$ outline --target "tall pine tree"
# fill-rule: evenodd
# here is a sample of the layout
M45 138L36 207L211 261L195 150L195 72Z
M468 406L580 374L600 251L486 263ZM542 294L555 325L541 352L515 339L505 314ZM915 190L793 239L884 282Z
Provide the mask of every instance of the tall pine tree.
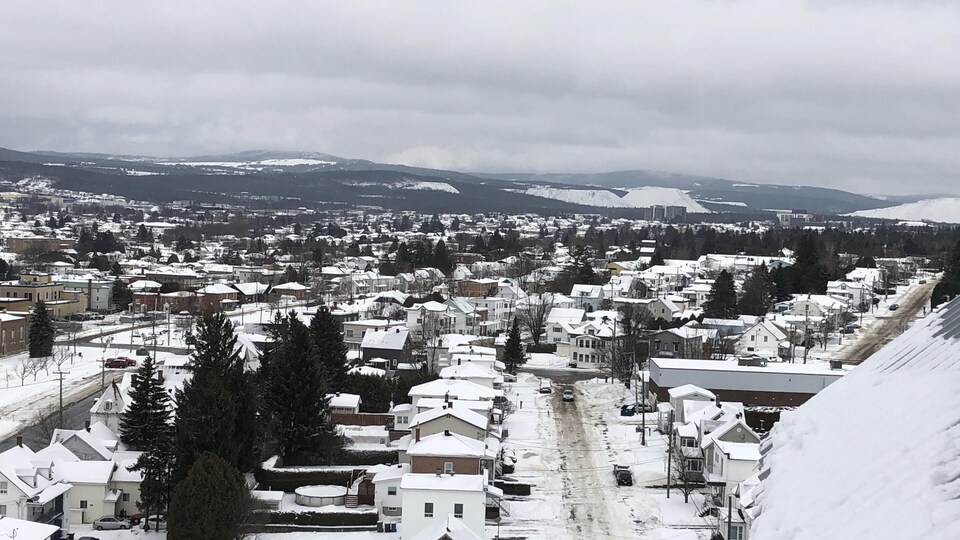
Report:
M523 346L521 340L519 323L517 318L514 318L512 326L505 345L503 360L507 370L511 373L515 374L518 368L526 362Z
M318 361L327 375L330 388L336 390L340 390L345 382L346 374L347 348L344 343L339 323L326 306L320 306L310 324L310 333Z
M337 456L343 443L329 417L328 381L315 352L310 330L294 316L282 316L278 315L271 330L273 342L262 358L260 372L262 389L261 418L266 419L265 437L269 448L280 455L285 465L308 464L329 464Z
M124 412L119 424L121 440L132 449L145 451L149 449L156 440L169 436L170 424L169 397L158 378L158 373L153 358L147 355L132 377L129 394L130 402Z
M131 470L140 471L143 477L140 487L140 497L139 508L147 515L165 510L169 501L173 467L173 431L169 421L170 415L169 398L160 381L153 359L147 356L132 378L130 394L131 401L121 418L120 427L121 440L129 446L142 452Z
M707 297L704 307L704 316L710 318L730 319L737 316L737 296L732 276L724 269L716 279Z
M34 358L47 357L52 355L55 335L55 329L45 304L42 300L37 300L30 318L28 339L29 341L29 357Z
M765 265L761 264L760 266L756 267L749 277L745 280L743 288L743 294L739 302L739 311L743 314L759 316L765 315L768 311L772 303L773 293L775 291L773 282L769 273L768 273Z
M257 423L257 408L253 374L245 370L232 324L222 312L205 313L198 321L196 333L191 342L195 348L191 358L193 365L193 376L177 394L176 438L177 480L184 478L198 456L205 452L213 452L241 471L251 470L256 463Z
M172 496L167 534L168 540L230 540L243 537L240 529L250 510L250 495L239 472L215 453L203 453L194 463L183 481L178 484Z

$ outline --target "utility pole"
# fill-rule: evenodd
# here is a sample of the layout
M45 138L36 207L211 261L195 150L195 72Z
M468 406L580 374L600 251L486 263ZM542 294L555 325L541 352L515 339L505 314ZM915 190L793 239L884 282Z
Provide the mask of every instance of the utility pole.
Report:
M645 384L645 378L643 375L643 368L642 370L643 363L641 363L641 368L638 372L639 378L640 378L642 402L641 415L641 445L646 447L646 429L645 425L646 409L646 402L647 400Z
M669 419L669 427L670 433L668 441L668 454L667 471L666 484L667 482L666 491L666 497L670 499L671 472L673 449L673 441L674 437L673 432L673 427L674 411L671 409Z
M727 529L727 533L726 538L730 540L732 533L732 495L728 494L728 498Z
M64 428L63 419L63 386L64 376L70 372L58 371L54 374L59 376L59 415L58 427L62 429Z

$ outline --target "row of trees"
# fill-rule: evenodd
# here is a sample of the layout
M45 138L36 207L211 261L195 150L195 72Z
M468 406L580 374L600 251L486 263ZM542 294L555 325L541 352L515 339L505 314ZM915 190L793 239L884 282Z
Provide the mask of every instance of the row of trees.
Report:
M346 350L336 320L328 311L321 309L308 328L294 315L277 315L270 329L274 343L263 355L259 372L248 371L238 349L233 326L222 312L203 314L191 339L193 376L172 398L164 387L154 359L147 357L133 377L130 394L131 402L120 423L121 439L131 447L143 452L133 468L142 472L141 507L146 515L169 507L169 536L170 540L194 538L227 539L239 536L253 506L240 474L253 469L263 455L278 454L285 464L326 464L337 459L343 441L328 417L328 390L350 384L359 388L368 386L345 372ZM372 394L383 389L367 391L372 403L377 403Z

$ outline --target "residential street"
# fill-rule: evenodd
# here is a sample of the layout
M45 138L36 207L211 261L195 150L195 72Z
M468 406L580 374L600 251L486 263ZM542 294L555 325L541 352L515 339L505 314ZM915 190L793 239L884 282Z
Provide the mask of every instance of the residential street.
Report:
M612 469L598 425L585 425L583 416L575 401L565 402L561 400L562 387L557 387L551 402L558 424L559 448L561 459L560 469L564 487L563 504L568 520L568 532L571 538L630 538L636 534L631 520L620 498L612 473Z
M918 286L905 295L899 302L899 309L895 311L889 311L878 317L877 321L869 327L856 343L849 349L841 352L839 356L845 364L859 364L885 345L898 336L910 325L914 323L918 315L923 315L923 309L929 314L929 301L931 292L936 284L936 280L931 278L924 284ZM887 309L885 306L877 309Z

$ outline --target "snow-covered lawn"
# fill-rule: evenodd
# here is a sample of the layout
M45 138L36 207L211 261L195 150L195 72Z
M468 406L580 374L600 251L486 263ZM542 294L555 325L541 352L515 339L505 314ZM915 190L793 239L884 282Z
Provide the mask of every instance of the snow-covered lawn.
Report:
M56 365L51 362L47 369L28 376L22 380L18 374L24 362L28 360L27 352L0 359L0 434L0 440L8 438L24 427L34 422L37 411L51 411L59 404L59 391L60 385ZM106 357L127 356L138 359L123 348L109 347L105 352L102 346L82 345L76 347L77 354L61 366L64 371L63 391L65 404L100 388L101 374L105 375L107 382L122 370L110 369L102 370L101 360ZM170 358L183 358L173 354L160 352L157 358L161 361Z

